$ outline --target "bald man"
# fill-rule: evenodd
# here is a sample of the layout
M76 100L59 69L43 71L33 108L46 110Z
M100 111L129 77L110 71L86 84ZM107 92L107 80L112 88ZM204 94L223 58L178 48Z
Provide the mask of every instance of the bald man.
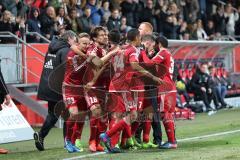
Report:
M152 27L151 23L147 22L142 22L139 26L138 30L139 30L141 36L146 35L152 35L153 31L153 25Z

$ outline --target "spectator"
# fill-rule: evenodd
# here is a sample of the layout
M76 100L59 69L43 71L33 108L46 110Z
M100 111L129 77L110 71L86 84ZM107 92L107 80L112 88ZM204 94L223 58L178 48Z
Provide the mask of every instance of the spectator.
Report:
M19 31L20 23L20 22L24 20L18 17L16 18L15 23L13 19L16 17L13 17L10 11L6 10L3 12L3 16L1 21L0 22L0 31L5 31L10 32L14 34L18 31ZM15 39L6 37L2 38L1 39L1 43L14 43L15 41Z
M40 34L41 34L41 24L39 18L39 14L40 14L38 9L36 8L32 8L31 10L30 17L27 21L26 24L27 22L27 28L29 32L36 32ZM31 43L39 43L41 39L40 38L40 37L34 34L33 35L31 34L29 35L28 33L27 37L27 41Z
M79 34L81 31L80 19L81 18L77 17L77 10L76 9L72 9L70 12L70 17L69 15L70 21L70 25L71 31L72 29L75 33Z
M203 30L202 20L199 19L197 22L197 39L200 40L207 40L208 38L208 37L204 29Z
M162 25L164 26L163 29L163 35L167 37L169 39L176 39L177 37L177 30L178 26L177 25L177 21L176 17L172 16L168 16L165 23Z
M192 88L195 95L195 96L199 96L200 99L203 100L204 103L207 109L208 112L209 110L209 115L211 115L215 113L215 109L216 108L220 107L218 105L220 104L215 103L215 107L214 109L210 104L211 100L211 90L212 86L210 84L210 76L206 73L208 72L208 68L207 64L201 64L200 69L197 70L195 74L194 74L192 79L190 83ZM216 102L216 99L213 101Z
M55 9L51 6L50 6L46 9L46 13L43 14L40 19L41 25L41 31L43 35L44 36L48 39L51 40L54 34L55 35L57 31L57 23Z
M240 24L240 18L239 18L235 25L235 35L238 37L236 39L240 40L240 26L239 28ZM240 14L240 5L238 8L238 14Z
M90 18L91 14L91 9L89 7L85 7L83 16L80 18L80 32L83 32L90 33L92 27L91 16Z
M77 3L78 0L69 0L69 3L67 5L67 13L70 14L71 10L75 9L77 12L77 17L79 17L83 15L82 9L81 8Z
M199 5L198 0L186 0L186 4L183 8L184 20L188 22L186 23L192 23L196 21L197 20L197 16L199 11Z
M135 6L133 15L134 19L134 27L135 27L139 26L142 13L143 13L144 9L145 5L144 7L144 2L143 2L140 0L133 0L133 3Z
M122 14L125 18L126 16L127 21L127 25L132 27L135 26L134 15L135 7L135 3L134 5L133 0L125 0L120 4L121 8Z
M107 24L108 21L110 16L111 16L111 13L109 9L109 5L110 5L109 1L105 0L103 3L102 12L103 10L102 24L104 24L102 25Z
M141 22L147 22L151 23L154 29L154 31L157 30L157 26L154 14L153 5L153 1L151 0L147 0L146 5L146 6L142 12L141 14L140 21Z
M67 16L63 7L61 7L58 9L58 13L56 18L57 20L57 25L60 26L58 25L63 26L68 30L70 30L71 27L70 26L69 17Z
M40 10L41 8L45 8L47 4L47 1L46 3L47 0L25 0L26 4L31 8L34 7L32 8L36 8Z
M238 19L239 19L239 15L238 12L234 11L233 10L231 3L228 3L225 8L225 12L224 14L227 19L226 28L227 33L229 36L233 36L234 38L235 30L235 24Z
M177 3L172 3L174 2L170 3L167 10L167 14L170 15L174 15L176 18L178 15L179 9L178 8L176 4Z
M120 32L125 35L132 27L131 26L127 26L127 21L126 17L122 16L121 21Z
M111 13L111 17L109 19L107 23L107 27L110 32L113 28L114 29L120 31L121 24L120 21L119 14L119 10L117 9L113 9Z
M24 6L23 2L20 0L3 0L1 1L3 5L6 9L7 10L11 12L11 14L13 14L16 18L19 14L20 16L20 13Z
M88 0L88 2L86 6L87 8L88 6L91 10L91 20L93 25L95 26L99 26L101 22L101 19L104 13L103 12L101 8L100 9L101 5L101 1L100 0L97 4L96 0Z
M214 40L215 36L215 29L214 22L212 20L208 20L208 22L205 30L206 30L207 35L209 38L209 40Z
M215 29L216 33L218 33L222 35L225 35L226 33L226 19L224 15L224 10L223 6L218 6L217 9L216 13L213 15L213 20L215 25Z
M183 21L183 23L182 21L179 27L178 26L177 32L179 39L181 39L182 40L184 36L184 35L187 31L187 23Z
M2 19L3 12L6 10L3 4L1 2L0 5L0 19Z
M61 4L59 0L48 0L48 6L53 6L55 9L61 7Z
M166 12L167 8L167 5L163 3L167 1L159 0L158 0L155 7L155 13L154 13L156 17L157 25L157 32L159 32L161 36L163 33L163 29L164 25L163 24L165 23L167 16L168 16Z
M211 77L212 89L213 96L215 96L221 104L221 107L220 107L216 109L225 108L228 106L226 102L224 100L226 94L225 94L227 90L227 87L226 86L221 84L220 79L219 80L217 76L216 78L216 73L215 75L216 71L215 68L213 66L209 66L208 71L209 69L209 73ZM224 98L223 96L224 94Z
M190 40L190 34L187 32L186 31L183 35L182 40Z

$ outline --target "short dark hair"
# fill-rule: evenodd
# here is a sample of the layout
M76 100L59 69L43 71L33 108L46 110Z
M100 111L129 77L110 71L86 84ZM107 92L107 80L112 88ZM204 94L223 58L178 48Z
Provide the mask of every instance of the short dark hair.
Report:
M165 48L169 47L168 46L168 41L166 37L164 36L159 36L156 40L157 43L159 44L159 43Z
M204 62L203 63L202 62L200 66L207 65L208 67L208 64Z
M101 26L96 26L98 27L93 28L90 33L90 35L91 39L96 38L98 35L100 31L102 31L106 32L106 29L105 28Z
M143 35L141 39L141 41L153 41L154 43L155 40L153 35L147 34L148 35Z
M118 12L119 10L119 8L117 7L115 7L111 9L111 12L113 12L117 10Z
M114 44L119 44L121 39L121 35L119 31L115 29L114 29L110 31L108 35L109 39L110 42Z
M133 41L138 37L136 36L140 36L140 33L138 29L134 28L132 29L130 29L127 33L127 40L132 41Z
M77 13L77 9L76 8L72 8L71 10L70 8L70 13L73 13L71 12L76 11Z
M208 70L211 70L215 67L211 65L211 66L208 67Z

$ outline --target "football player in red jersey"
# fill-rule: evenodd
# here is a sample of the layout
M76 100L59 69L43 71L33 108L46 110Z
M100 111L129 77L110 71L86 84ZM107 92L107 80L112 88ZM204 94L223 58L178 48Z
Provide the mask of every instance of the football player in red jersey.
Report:
M144 89L147 89L143 92L139 94L140 98L139 99L139 111L143 109L147 111L146 108L151 109L151 107L154 111L154 114L152 123L154 139L155 144L161 144L161 137L162 139L161 132L161 128L160 117L158 113L157 115L157 97L151 96L152 98L149 97L146 101L142 101L143 97L145 96L140 96L144 93L153 93L151 92L146 91L150 86ZM133 137L134 143L135 146L139 147L141 142L141 131L145 132L145 135L143 132L144 141L147 142L148 140L148 133L151 127L150 125L150 121L148 120L143 122L137 121L136 122L132 124L132 132L135 136ZM140 34L143 41L143 37L148 37L152 35L153 35L153 29L152 25L148 22L143 22L139 25L138 29L140 33ZM146 54L146 49L151 47L154 42L151 41L153 40L144 40L146 44L145 43L145 47L143 43L141 49L141 50L139 58L140 61L143 66L146 66L141 58L142 54ZM142 148L151 147L155 147L155 145L151 145L151 143L148 144L150 145L145 145L149 143L143 143L144 147ZM151 53L153 53L152 50ZM154 67L155 66L151 67L154 68Z
M83 94L84 96L83 81L83 76L85 72L86 68L87 61L85 56L84 53L86 53L87 47L89 45L90 41L90 36L86 33L82 33L81 35L80 33L78 40L78 44L77 46L80 54L78 54L72 50L69 51L67 55L66 63L66 67L63 84L63 95L66 106L69 110L70 116L66 122L66 129L65 146L68 151L68 152L72 153L73 152L78 152L82 151L82 148L80 142L81 135L84 123L88 108L85 100Z
M168 41L165 37L161 36L160 35L157 39L157 43L159 48L159 52L153 57L150 60L154 65L155 63L158 71L158 66L160 66L156 64L163 64L166 68L166 74L162 77L160 76L159 78L163 79L165 85L163 86L167 86L167 90L166 88L163 90L167 92L164 94L160 93L163 91L162 86L159 86L159 93L161 94L159 97L159 103L161 103L160 108L160 113L166 132L169 141L160 146L160 148L168 149L173 148L177 148L177 143L175 137L175 125L173 115L172 113L175 111L176 101L176 88L175 83L172 78L173 74L174 66L174 60L170 52L166 49L168 46ZM143 58L145 62L149 61L147 56Z
M89 146L89 150L93 152L98 151L102 151L105 149L99 144L100 140L99 137L100 133L102 133L106 131L107 127L106 123L107 121L107 117L103 114L102 109L105 107L106 90L109 84L108 85L109 79L109 72L105 72L106 70L107 69L103 68L107 66L105 65L108 61L119 49L118 47L108 52L104 49L108 43L108 39L107 32L104 27L98 26L100 27L95 27L90 33L93 43L88 47L87 51L87 55L90 56L94 56L97 60L98 58L104 67L100 67L96 68L91 65L88 66L86 70L85 82L88 89L85 92L85 98L90 109L92 114L91 113L90 120L90 131Z
M142 127L143 131L142 148L155 148L158 146L149 141L151 140L150 139L151 123L153 117L153 113L154 109L152 105L152 99L157 96L156 93L156 86L149 83L149 80L143 77L144 78L141 78L143 92L139 92L139 104L138 108L139 116L139 120L134 123L133 122L132 130L132 134L135 135L136 129L138 125L138 123L143 123ZM142 66L149 71L154 75L156 75L156 67L153 65L149 65L143 61L143 57L142 59L143 53L146 57L147 53L148 55L153 56L155 52L155 40L153 36L154 35L147 34L143 34L141 40L142 48L139 57L139 61L141 65ZM137 141L133 135L134 144L138 147L139 143L137 143Z
M136 29L131 29L127 34L128 45L125 49L123 53L119 52L114 56L112 64L114 68L115 72L114 76L111 80L109 88L109 92L111 92L111 106L108 107L111 112L115 112L119 118L121 116L121 120L116 123L111 129L104 133L100 135L101 140L103 141L109 152L114 153L120 151L112 145L110 138L114 137L119 132L126 130L127 137L130 138L131 136L131 128L130 126L131 122L135 121L137 117L137 111L136 113L137 105L137 96L134 92L130 91L132 83L133 85L138 78L134 78L134 74L138 73L149 78L159 84L162 82L159 78L153 75L138 64L139 63L138 59L139 51L141 51L137 48L140 44L141 40L139 31Z

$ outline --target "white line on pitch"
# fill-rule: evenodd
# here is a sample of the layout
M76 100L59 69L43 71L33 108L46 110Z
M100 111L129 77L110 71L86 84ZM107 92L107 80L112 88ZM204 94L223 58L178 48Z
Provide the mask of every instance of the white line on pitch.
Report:
M200 136L188 138L186 138L178 140L176 141L181 142L193 140L202 139L212 137L220 136L224 135L231 134L235 133L240 132L240 128L239 130L236 130L223 132L212 134ZM73 160L82 159L84 158L97 156L102 155L107 153L105 152L100 152L98 153L88 154L80 156L70 158L62 159L65 160Z
M96 156L104 154L106 154L106 152L97 152L99 153L88 154L80 156L70 158L62 159L64 160L73 160L85 158L89 157Z
M188 138L177 140L178 142L182 142L191 140L202 139L211 137L220 136L224 135L231 134L235 133L240 132L240 128L239 130L236 130L223 132L212 134L201 136L196 137Z

